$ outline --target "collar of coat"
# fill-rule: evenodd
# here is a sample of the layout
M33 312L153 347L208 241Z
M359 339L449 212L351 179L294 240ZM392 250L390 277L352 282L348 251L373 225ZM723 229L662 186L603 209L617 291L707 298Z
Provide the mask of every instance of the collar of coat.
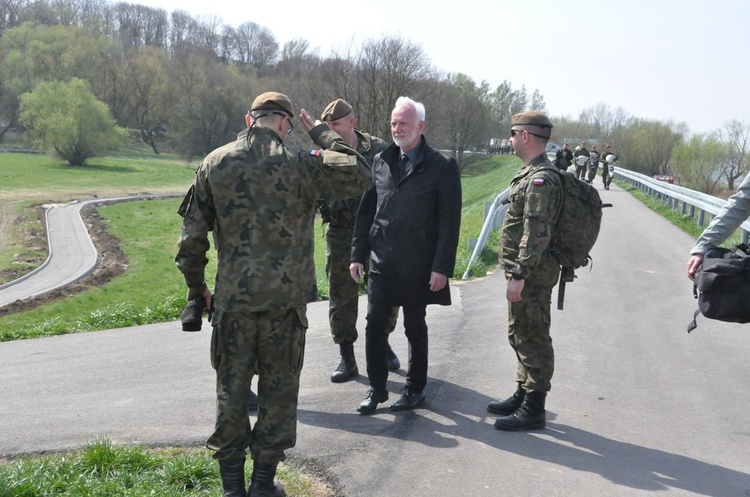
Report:
M394 143L391 143L381 154L381 158L390 165L394 165L397 164L400 156L400 147ZM426 151L428 151L429 147L425 138L424 135L421 135L420 142L418 146L418 152L415 159L412 162L411 170L415 170L424 160Z

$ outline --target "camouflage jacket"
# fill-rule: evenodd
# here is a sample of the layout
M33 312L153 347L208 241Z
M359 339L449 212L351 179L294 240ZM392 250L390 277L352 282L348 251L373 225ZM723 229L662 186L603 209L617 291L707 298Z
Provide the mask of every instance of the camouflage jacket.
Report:
M536 157L515 176L511 182L508 209L502 228L500 244L500 257L504 270L528 279L540 264L547 265L549 248L553 229L559 216L562 204L562 184L559 174L553 170L545 169L541 166L552 167L545 153ZM549 266L557 271L559 266L555 263Z
M324 223L329 223L333 226L339 227L354 226L357 212L361 199L361 194L347 199L320 203L319 209ZM355 129L355 132L358 138L358 145L357 150L371 167L373 158L379 153L386 149L388 145L381 139Z
M183 223L175 263L184 275L191 295L202 293L204 286L204 273L209 247L208 231L212 231L218 255L218 266L214 292L214 302L218 317L225 310L254 312L301 306L317 299L313 252L315 206L319 202L347 198L363 192L372 186L372 177L368 163L324 123L310 130L310 138L324 150L294 153L283 144L275 132L267 128L255 128L249 137L245 129L236 140L210 153L197 170L196 177L179 210Z

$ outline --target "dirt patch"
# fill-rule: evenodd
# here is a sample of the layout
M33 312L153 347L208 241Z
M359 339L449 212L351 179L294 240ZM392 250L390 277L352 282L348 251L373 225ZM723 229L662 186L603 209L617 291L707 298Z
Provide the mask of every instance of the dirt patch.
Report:
M99 264L92 275L72 285L51 291L42 295L12 302L0 308L0 317L33 309L43 304L60 300L82 292L88 289L101 286L118 276L124 273L128 265L127 259L121 248L120 240L107 232L102 219L98 211L100 204L91 204L84 207L80 212L99 255ZM44 208L40 206L37 209L37 214L42 221L41 234L24 235L24 246L37 246L41 242L47 247ZM42 265L43 259L36 262L35 267ZM20 273L17 277L24 275Z

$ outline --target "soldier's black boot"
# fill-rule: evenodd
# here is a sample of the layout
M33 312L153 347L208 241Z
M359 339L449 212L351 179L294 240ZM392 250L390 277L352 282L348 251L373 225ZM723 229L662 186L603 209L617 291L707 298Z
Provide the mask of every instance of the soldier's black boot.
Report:
M341 362L331 376L331 381L336 383L345 382L357 376L359 373L354 354L353 343L346 343L344 344L340 344Z
M251 477L251 481L247 496L250 497L286 497L286 494L281 484L274 480L278 463L262 463L254 462L253 471Z
M233 461L219 461L220 471L223 490L223 497L246 497L244 470L245 460L244 456L241 460Z
M521 405L526 395L521 383L518 383L517 389L512 396L502 401L493 401L488 404L487 411L494 414L502 416L507 416L515 412Z
M532 392L527 393L520 407L510 415L498 418L494 423L494 427L499 430L508 431L521 431L545 428L546 422L546 415L545 406L546 392Z

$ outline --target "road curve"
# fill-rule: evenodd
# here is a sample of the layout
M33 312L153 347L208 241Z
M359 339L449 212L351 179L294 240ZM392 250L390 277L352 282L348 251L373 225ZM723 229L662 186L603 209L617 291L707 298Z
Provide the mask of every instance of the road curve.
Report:
M86 205L158 197L162 199L162 195L136 195L76 201L64 204L53 204L48 206L45 214L46 218L48 245L48 257L41 266L24 276L0 286L0 307L4 306L18 300L43 294L56 289L68 286L79 281L94 272L98 263L98 254L81 216L81 211Z

